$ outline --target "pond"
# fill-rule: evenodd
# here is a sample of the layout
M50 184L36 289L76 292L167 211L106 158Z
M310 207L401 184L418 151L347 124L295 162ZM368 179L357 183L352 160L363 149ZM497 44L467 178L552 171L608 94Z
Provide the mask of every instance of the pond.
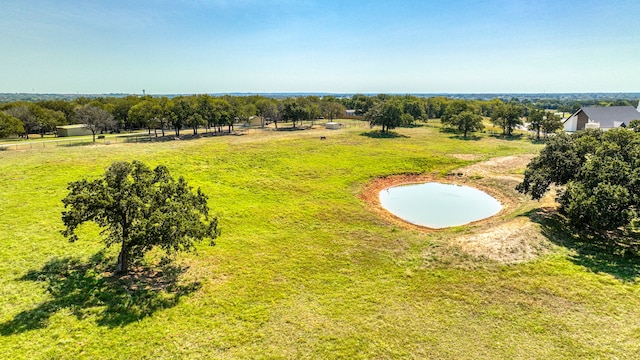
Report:
M502 207L500 202L483 191L467 186L429 182L431 183L416 184L391 187L380 191L379 196L382 207L398 217L410 223L436 229L463 225L490 217L498 213Z

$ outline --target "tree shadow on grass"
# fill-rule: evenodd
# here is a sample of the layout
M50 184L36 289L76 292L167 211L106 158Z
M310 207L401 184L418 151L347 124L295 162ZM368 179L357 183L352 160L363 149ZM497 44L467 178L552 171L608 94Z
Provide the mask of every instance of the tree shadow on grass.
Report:
M371 138L409 138L409 136L403 135L393 131L385 132L380 131L382 130L374 130L372 131L364 132L359 135Z
M97 324L111 328L126 325L152 315L156 311L172 307L178 304L180 298L196 291L202 286L198 281L185 284L178 284L178 277L186 271L186 267L169 264L155 270L143 267L133 268L127 276L117 277L106 271L113 259L106 257L103 252L99 252L86 262L68 257L51 260L39 270L31 270L18 280L25 281L44 282L51 299L45 301L34 308L17 314L12 320L0 324L0 335L4 336L47 327L49 317L62 310L67 308L78 320L97 313Z
M498 134L492 134L491 137L502 140L513 141L517 141L522 139L523 138L523 134L514 134L510 135Z
M453 139L465 141L478 141L482 139L482 137L480 136L468 134L467 137L465 137L461 134L455 134L457 135L452 135L448 137L451 139Z
M574 228L568 225L563 217L556 212L539 209L526 214L533 221L541 225L542 234L549 240L557 245L573 250L570 260L574 263L584 267L595 273L607 273L624 282L636 282L640 274L640 240L627 234L619 233L598 234Z

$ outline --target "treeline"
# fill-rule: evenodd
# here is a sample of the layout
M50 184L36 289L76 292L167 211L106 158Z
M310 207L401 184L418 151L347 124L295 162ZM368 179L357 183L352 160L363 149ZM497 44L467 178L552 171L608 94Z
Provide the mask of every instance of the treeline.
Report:
M254 116L259 116L264 127L268 123L291 122L296 126L303 120L313 120L324 117L331 119L345 116L346 110L342 102L330 97L307 97L276 99L259 96L227 96L215 97L207 95L169 97L136 96L89 98L80 97L70 101L58 99L31 102L19 101L0 104L0 137L21 136L28 138L29 134L55 134L57 126L76 124L82 124L94 133L116 132L146 129L164 134L164 129L173 129L179 137L181 130L191 129L195 135L201 129L220 132L224 130L231 132L236 124L246 123Z
M233 131L235 125L249 122L252 117L258 116L261 121L260 126L285 122L295 127L303 121L314 121L320 118L331 120L347 116L347 109L351 110L348 115L369 121L373 125L381 126L384 133L396 127L413 125L417 121L442 118L444 124L465 133L482 130L482 118L491 118L494 124L502 128L504 134L510 135L515 127L522 124L522 118L534 114L545 119L550 117L535 111L545 109L572 112L584 104L533 103L527 100L521 101L515 98L505 101L499 99L485 100L462 100L438 96L426 98L409 95L390 95L382 94L374 96L356 94L350 97L318 96L302 96L277 99L263 96L222 96L200 95L169 97L136 96L87 98L81 97L71 100L54 99L30 102L18 101L0 104L0 137L21 136L28 138L29 134L55 134L58 125L82 124L94 133L117 132L143 129L164 135L164 129L174 129L178 137L184 129L191 129L195 135L201 129L218 132ZM545 132L554 131L552 126L540 124L534 130ZM617 105L627 100L616 100L615 104L603 104L601 100L598 105Z

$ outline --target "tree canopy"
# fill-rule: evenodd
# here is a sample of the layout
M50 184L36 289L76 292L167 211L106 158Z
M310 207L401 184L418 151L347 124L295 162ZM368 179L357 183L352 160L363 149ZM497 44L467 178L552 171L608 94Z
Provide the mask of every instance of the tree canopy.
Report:
M400 103L394 100L386 100L384 101L380 101L373 106L365 115L365 119L369 121L371 126L380 125L383 133L388 133L390 129L393 129L401 125L402 115L402 109Z
M24 129L23 124L21 120L15 117L0 111L0 138L3 138L15 135L24 134Z
M452 97L438 96L431 97L381 94L373 95L355 94L351 96L311 95L284 98L259 95L240 96L195 94L172 97L143 95L92 97L64 97L68 100L52 99L0 103L0 110L20 120L23 124L25 137L38 132L42 136L55 131L57 125L84 123L77 116L76 109L92 106L113 115L113 123L99 128L101 132L108 128L113 131L147 129L150 135L152 128L158 137L159 128L164 136L164 128L173 128L178 138L183 129L191 127L195 136L204 126L206 132L213 130L221 134L226 126L230 134L238 123L247 124L252 116L260 115L262 128L272 123L278 128L278 123L283 121L292 123L293 127L297 127L306 119L312 123L321 116L332 121L346 114L345 109L354 110L356 117L365 116L371 125L382 125L385 133L394 127L414 125L416 121L440 118L444 124L465 111L491 118L494 124L501 127L504 135L511 135L514 129L523 122L521 117L527 116L532 130L546 135L556 131L562 125L553 113L536 113L536 110L570 111L581 106L593 105L604 106L637 104L618 98L599 98L579 100L571 98L563 99L529 96L522 98L504 96L492 98L470 95ZM383 118L381 111L384 106L393 111ZM396 106L400 111L396 118ZM391 107L384 104L393 103ZM640 129L637 125L632 128Z
M545 113L543 110L533 109L529 114L527 119L529 123L528 129L536 132L536 139L540 140L540 136L542 129Z
M466 138L468 132L482 131L484 128L482 116L481 116L471 111L466 110L442 120L442 123L446 126L451 127L463 132L463 137Z
M520 117L523 112L523 108L521 106L514 104L511 103L507 104L498 105L494 111L491 117L491 121L497 126L501 126L504 135L511 136L513 131L518 125L522 125L522 120Z
M98 131L108 129L114 126L114 120L112 115L108 112L96 106L90 105L86 105L77 109L75 114L76 118L86 129L90 130L93 136L93 142L95 142L95 136Z
M101 178L90 181L85 179L69 183L68 187L69 193L62 201L66 210L61 214L65 229L61 232L72 241L77 240L76 229L85 222L92 221L100 225L106 246L120 245L120 253L118 258L117 273L126 274L130 261L139 258L152 248L158 247L168 252L191 249L195 242L207 238L212 241L220 234L217 225L217 218L209 216L207 196L198 188L195 194L182 176L176 181L165 166L158 166L153 170L140 161L116 162L109 167Z
M524 181L517 186L517 190L523 193L530 194L533 199L540 199L550 188L553 183L560 186L557 199L560 204L560 213L566 216L569 222L578 227L586 228L596 231L608 231L620 228L632 228L638 220L638 210L640 206L640 134L624 129L613 129L605 132L598 130L581 131L572 135L560 133L550 139L539 155L530 162L526 169Z

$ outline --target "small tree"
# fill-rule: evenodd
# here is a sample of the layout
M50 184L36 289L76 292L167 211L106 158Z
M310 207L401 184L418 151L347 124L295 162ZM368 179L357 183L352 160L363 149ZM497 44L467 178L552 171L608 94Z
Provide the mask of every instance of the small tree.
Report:
M76 120L86 128L92 132L93 137L93 141L95 144L95 135L101 128L106 127L110 127L114 125L114 121L112 115L106 111L98 107L90 105L86 105L81 107L76 110Z
M398 102L391 100L383 100L375 104L365 115L365 119L369 121L370 126L382 125L382 133L389 133L389 130L397 127L401 125L402 109Z
M341 116L345 115L346 110L344 106L341 104L337 102L333 101L329 102L324 102L323 105L323 110L325 117L326 117L331 121L340 117Z
M464 111L449 118L445 122L443 119L443 125L455 128L459 131L463 131L463 137L466 138L468 132L482 131L484 128L482 116L481 116L470 111Z
M308 116L306 108L300 104L298 102L296 99L285 99L283 103L282 118L286 121L292 121L294 129L298 121L300 121Z
M15 118L19 119L22 123L26 139L29 139L29 135L35 132L40 130L41 125L40 121L31 109L35 107L35 105L20 105L22 106L13 107L6 110L5 113Z
M0 138L3 138L24 133L24 129L22 121L20 119L0 111Z
M425 112L424 110L425 106L424 105L424 101L416 97L411 96L407 98L403 105L403 113L411 115L413 120L426 120Z
M467 101L463 100L455 100L447 105L441 116L441 122L444 124L448 123L453 117L465 111L473 111L473 109Z
M550 112L547 112L545 117L543 119L541 126L545 138L547 138L548 134L553 133L563 128L563 125L561 117Z
M496 108L491 117L491 121L497 126L501 126L504 135L511 136L514 130L518 125L522 125L522 119L519 117L522 115L523 109L519 106L515 104L508 104L504 105L501 105Z
M118 243L121 247L118 258L117 273L126 275L130 260L142 257L146 252L155 247L159 247L168 252L191 249L194 242L208 237L212 241L218 236L217 221L215 217L210 218L206 195L198 189L194 194L182 176L177 180L173 179L165 166L159 166L152 170L143 163L138 161L130 162L115 162L106 171L103 177L93 181L83 180L71 182L68 186L69 193L62 201L66 210L62 212L62 220L66 228L61 232L72 241L77 240L76 227L88 221L93 221L103 228L102 234L107 247Z
M197 135L197 131L200 126L208 124L207 123L205 119L204 119L200 113L194 113L187 118L187 124L192 127L194 136L195 135Z
M415 120L415 119L411 114L407 113L403 113L401 116L400 124L403 126L411 126L414 124Z
M261 118L261 127L264 128L267 121L275 119L277 111L277 106L272 99L263 98L256 102L257 113Z
M540 135L542 128L545 115L543 110L533 109L529 114L527 119L529 123L528 130L536 132L536 139L540 141Z

